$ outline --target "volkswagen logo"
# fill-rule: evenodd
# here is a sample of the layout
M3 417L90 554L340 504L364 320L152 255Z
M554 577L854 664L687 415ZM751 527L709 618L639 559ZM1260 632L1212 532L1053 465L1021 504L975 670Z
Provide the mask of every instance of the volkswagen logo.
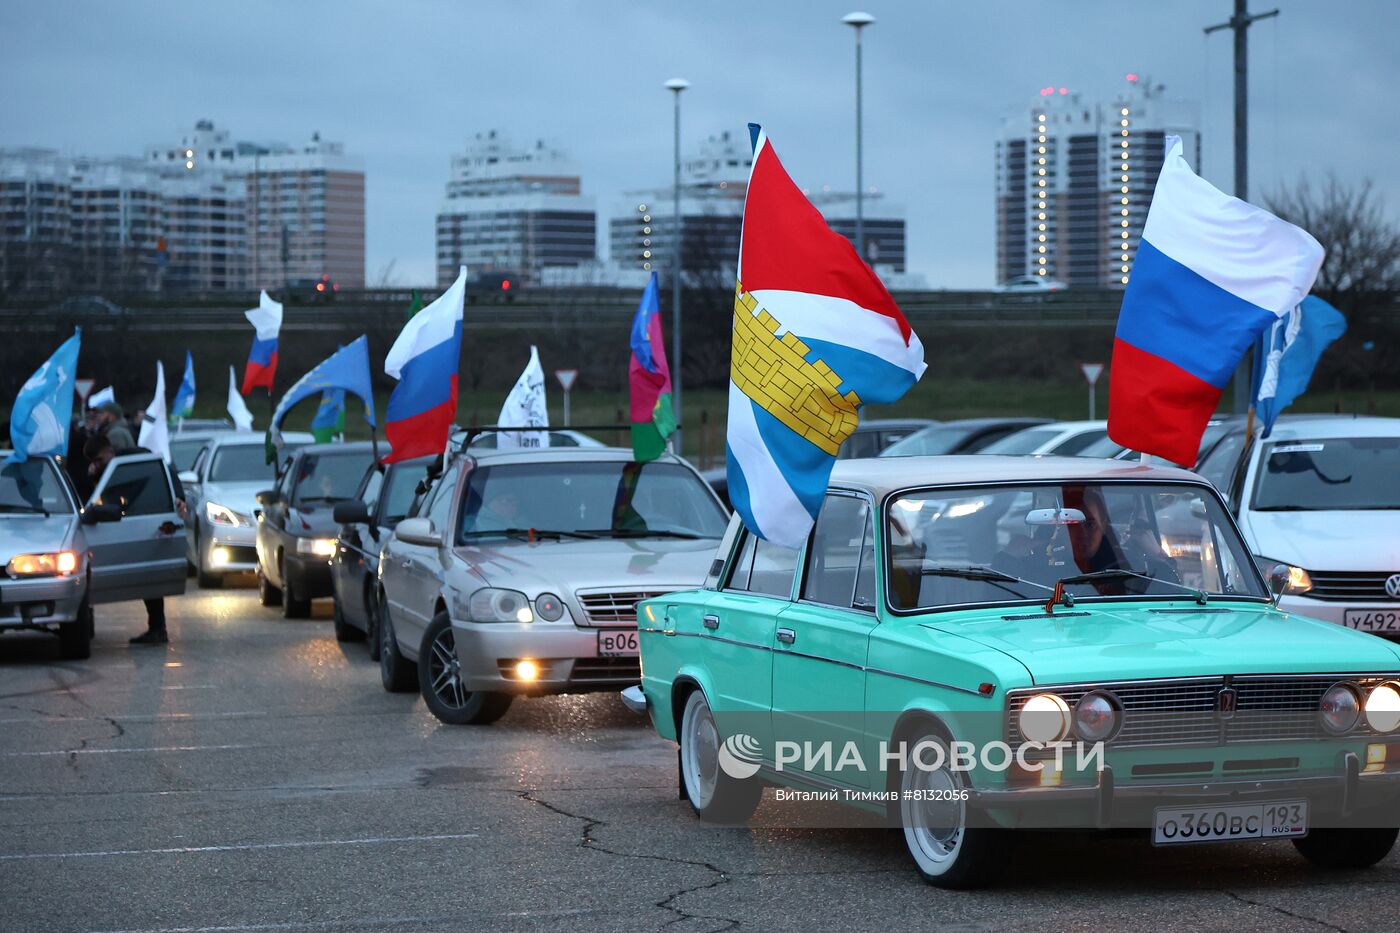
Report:
M1385 590L1388 596L1395 599L1400 599L1400 573L1395 573L1388 577L1385 582Z
M1220 690L1217 695L1217 706L1218 714L1221 719L1229 719L1233 717L1236 709L1237 694L1234 688L1227 687Z

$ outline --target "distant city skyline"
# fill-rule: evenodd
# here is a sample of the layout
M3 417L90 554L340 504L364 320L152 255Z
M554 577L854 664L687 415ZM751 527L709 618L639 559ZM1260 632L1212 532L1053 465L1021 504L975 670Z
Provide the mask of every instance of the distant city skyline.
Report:
M11 92L0 97L0 146L47 146L72 154L134 153L205 116L257 138L303 139L308 128L345 143L366 164L367 281L424 284L435 279L434 224L451 158L474 133L495 127L523 138L561 140L607 216L618 193L666 184L671 165L670 76L691 80L681 106L684 145L762 121L792 174L805 186L849 190L854 180L852 36L840 22L849 2L754 4L721 0L691 9L620 3L605 15L561 0L500 8L427 1L387 7L308 2L291 6L253 0L221 8L154 2L120 10L96 2L59 7L7 6L0 12L0 79ZM946 9L892 1L868 8L878 22L865 30L866 178L908 211L907 269L937 287L992 287L996 279L994 148L1003 112L1044 85L1064 86L1091 99L1112 99L1127 72L1142 73L1201 107L1202 175L1227 192L1231 185L1231 50L1228 36L1202 36L1203 27L1229 18L1229 0L1196 0L1151 7L1047 1ZM1332 171L1346 184L1372 177L1391 217L1400 211L1400 177L1389 170L1389 154L1400 147L1400 127L1386 116L1400 64L1388 46L1400 23L1400 6L1383 2L1350 3L1343 12L1298 0L1281 0L1282 14L1251 29L1252 201L1305 172L1317 178Z

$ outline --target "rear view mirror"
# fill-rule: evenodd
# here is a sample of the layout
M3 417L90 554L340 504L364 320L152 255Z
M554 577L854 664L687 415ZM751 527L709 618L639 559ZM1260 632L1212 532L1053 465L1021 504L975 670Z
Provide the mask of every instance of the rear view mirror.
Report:
M1055 525L1071 525L1084 523L1086 518L1082 510L1071 508L1044 508L1031 510L1025 517L1025 524L1034 526Z
M408 544L432 547L438 547L441 542L439 536L436 532L430 519L424 518L407 518L398 524L394 533L395 538Z
M265 490L257 493L255 497L257 502L264 507L270 507L281 503L282 498L279 492L275 490Z
M1268 576L1268 586L1276 602L1288 587L1290 579L1290 570L1287 565L1279 564L1274 567Z
M334 521L342 525L355 523L368 524L370 519L367 507L361 500L346 500L335 503L332 512Z
M92 525L120 521L122 517L121 508L114 503L88 505L83 511L81 520L83 525Z
M198 479L197 474L191 470L182 471L177 474L178 478L182 484L187 485L198 484Z

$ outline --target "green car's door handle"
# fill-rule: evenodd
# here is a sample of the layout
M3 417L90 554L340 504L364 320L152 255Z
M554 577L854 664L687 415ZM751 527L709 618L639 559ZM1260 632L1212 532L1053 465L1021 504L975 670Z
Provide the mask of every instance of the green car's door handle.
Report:
M702 623L705 628L709 630L715 630L719 628L720 620L718 616L714 615L705 615L702 619Z
M776 637L779 642L790 645L794 643L796 635L795 630L788 628L778 628L776 632Z

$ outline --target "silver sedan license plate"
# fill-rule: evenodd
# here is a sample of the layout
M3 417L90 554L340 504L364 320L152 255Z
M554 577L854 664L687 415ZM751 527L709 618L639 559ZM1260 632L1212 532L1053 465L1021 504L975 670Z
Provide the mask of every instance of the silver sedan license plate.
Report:
M1400 632L1400 610L1344 610L1344 626L1367 632L1382 632L1395 633Z
M1306 835L1308 828L1308 802L1304 800L1185 808L1159 808L1155 809L1153 844L1160 845L1229 841L1254 838L1298 838Z
M598 633L597 651L598 657L615 657L638 656L639 652L638 632L634 629L612 631L603 631Z

